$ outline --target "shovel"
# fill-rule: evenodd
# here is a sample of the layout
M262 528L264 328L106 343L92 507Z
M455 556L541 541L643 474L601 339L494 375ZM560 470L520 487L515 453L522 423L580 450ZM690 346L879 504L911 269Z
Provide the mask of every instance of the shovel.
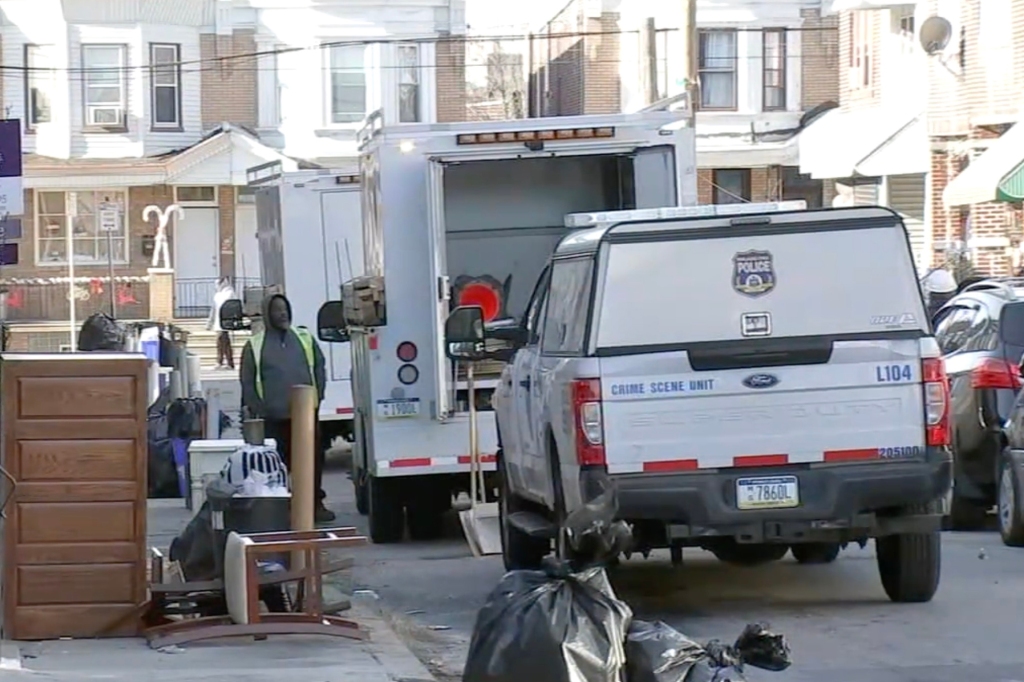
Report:
M479 557L498 554L502 552L498 504L485 502L485 487L480 458L475 390L474 366L471 361L467 366L467 389L469 405L470 475L470 508L459 512L460 521L469 546L474 556Z

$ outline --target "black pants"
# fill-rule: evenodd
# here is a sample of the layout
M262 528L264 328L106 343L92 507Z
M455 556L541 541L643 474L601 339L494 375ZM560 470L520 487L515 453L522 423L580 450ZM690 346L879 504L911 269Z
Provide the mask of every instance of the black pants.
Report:
M291 420L265 419L264 423L265 437L275 439L278 451L291 474ZM314 434L314 487L318 501L321 505L326 496L322 483L326 451L322 448L319 423L315 421Z
M218 336L217 341L217 360L219 365L225 365L234 370L233 351L229 332L225 331L221 331Z

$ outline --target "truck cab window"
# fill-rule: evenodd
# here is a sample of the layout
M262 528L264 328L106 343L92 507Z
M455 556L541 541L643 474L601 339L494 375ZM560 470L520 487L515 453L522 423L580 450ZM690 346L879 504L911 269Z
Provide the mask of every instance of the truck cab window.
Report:
M537 284L529 304L523 321L529 334L528 344L533 345L538 344L540 337L540 326L547 298L550 270L546 267Z

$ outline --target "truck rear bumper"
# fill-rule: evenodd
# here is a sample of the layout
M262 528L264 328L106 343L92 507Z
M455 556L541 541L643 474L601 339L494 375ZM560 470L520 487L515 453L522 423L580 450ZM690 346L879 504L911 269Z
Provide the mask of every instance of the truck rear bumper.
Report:
M907 515L899 511L909 506L924 505L943 497L950 488L952 467L947 451L931 451L927 460L896 462L891 461L811 467L804 466L719 470L704 472L610 475L594 470L582 472L584 490L594 489L594 478L610 476L618 491L619 517L631 521L652 521L665 523L668 539L695 544L702 538L728 536L743 542L785 542L834 541L912 532L928 532L941 529L940 512ZM756 510L738 510L736 503L736 480L741 477L790 475L798 477L800 506L788 509Z

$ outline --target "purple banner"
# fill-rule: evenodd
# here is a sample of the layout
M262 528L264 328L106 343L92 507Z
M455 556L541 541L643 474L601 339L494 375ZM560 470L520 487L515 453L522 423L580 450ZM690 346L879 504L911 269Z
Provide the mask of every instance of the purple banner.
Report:
M19 261L19 249L17 243L5 243L0 245L0 266L17 265Z
M22 152L21 123L19 119L5 119L0 121L0 177L21 177L23 168L22 161Z
M0 220L0 240L20 239L22 236L22 223L20 218L8 218L5 220Z

